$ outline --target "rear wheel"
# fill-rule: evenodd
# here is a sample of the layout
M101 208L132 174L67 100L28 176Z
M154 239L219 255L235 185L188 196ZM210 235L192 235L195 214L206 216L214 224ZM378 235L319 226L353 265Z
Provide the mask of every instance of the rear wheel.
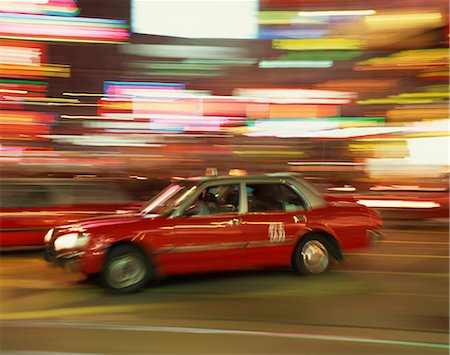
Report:
M299 241L294 251L292 259L292 264L295 271L301 274L308 275L321 274L329 270L331 253L330 252L329 242L321 235L311 235Z
M153 276L153 272L150 261L143 251L134 245L124 244L112 248L109 252L101 275L101 279L102 283L105 287L118 293L128 293L142 290L149 282Z

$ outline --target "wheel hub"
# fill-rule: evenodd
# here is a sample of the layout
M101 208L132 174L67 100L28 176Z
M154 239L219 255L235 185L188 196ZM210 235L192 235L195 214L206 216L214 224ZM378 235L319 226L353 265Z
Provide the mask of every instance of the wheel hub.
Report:
M135 256L131 255L125 255L115 259L111 264L109 270L109 274L111 282L115 288L125 288L135 284L142 280L145 276L145 268L141 261Z
M328 266L329 261L329 257L328 252L325 246L320 242L316 240L311 240L306 242L302 249L301 253L301 257L306 268L310 272L316 274L320 273L326 270Z

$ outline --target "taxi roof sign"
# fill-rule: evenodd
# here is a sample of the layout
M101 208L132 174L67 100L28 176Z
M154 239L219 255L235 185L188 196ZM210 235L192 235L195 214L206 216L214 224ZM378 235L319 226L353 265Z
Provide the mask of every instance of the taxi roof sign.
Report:
M242 169L230 169L228 175L233 176L244 176L248 175L247 171Z
M217 177L218 175L218 170L217 168L209 167L210 168L206 168L205 172L205 176L210 177Z

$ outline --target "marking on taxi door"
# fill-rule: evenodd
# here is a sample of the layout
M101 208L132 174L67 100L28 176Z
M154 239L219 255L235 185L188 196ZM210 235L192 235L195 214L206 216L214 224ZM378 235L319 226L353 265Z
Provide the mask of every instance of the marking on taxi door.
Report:
M284 227L282 223L271 223L268 230L269 238L270 243L285 243L286 240L285 231Z

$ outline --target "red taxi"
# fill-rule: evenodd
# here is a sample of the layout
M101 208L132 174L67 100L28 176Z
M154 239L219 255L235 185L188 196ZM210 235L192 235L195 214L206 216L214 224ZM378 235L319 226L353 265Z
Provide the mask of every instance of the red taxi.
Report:
M321 274L329 268L332 259L341 260L345 250L364 247L380 236L378 231L382 223L378 214L365 206L349 202L329 202L310 184L298 176L286 172L256 176L235 176L188 178L176 180L156 196L140 212L86 220L78 223L59 226L49 230L46 236L45 258L49 261L86 275L99 274L102 285L116 292L130 292L139 290L159 276L240 269L291 266L297 272L303 274Z

